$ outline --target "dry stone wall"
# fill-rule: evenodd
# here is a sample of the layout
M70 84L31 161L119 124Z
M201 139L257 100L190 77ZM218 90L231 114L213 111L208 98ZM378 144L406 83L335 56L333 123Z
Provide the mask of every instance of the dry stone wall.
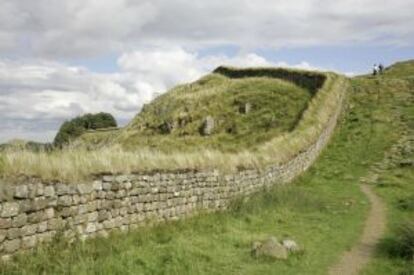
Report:
M17 185L3 185L0 189L0 255L5 258L18 251L29 249L43 242L51 241L58 232L69 238L76 236L83 238L98 236L105 236L113 229L126 230L133 229L143 225L179 219L195 214L200 210L214 211L226 208L235 197L245 196L273 185L287 183L307 169L313 162L327 143L334 130L340 111L339 107L317 141L304 151L285 164L272 166L259 170L253 169L240 171L236 173L224 175L217 171L186 171L166 173L115 175L104 176L92 182L76 184L51 183L33 179Z

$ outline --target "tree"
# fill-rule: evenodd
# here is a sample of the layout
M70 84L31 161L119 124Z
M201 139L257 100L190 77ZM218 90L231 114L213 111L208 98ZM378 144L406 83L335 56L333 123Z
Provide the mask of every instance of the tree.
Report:
M61 147L69 143L74 139L78 137L83 134L87 130L93 130L112 127L117 127L117 123L115 119L111 114L102 112L95 114L86 114L82 116L79 116L69 121L65 121L61 126L54 140L53 144L58 147Z

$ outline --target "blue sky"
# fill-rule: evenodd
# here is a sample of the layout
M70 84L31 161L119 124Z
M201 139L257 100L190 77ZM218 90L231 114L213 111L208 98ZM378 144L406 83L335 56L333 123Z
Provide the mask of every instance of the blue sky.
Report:
M332 70L350 75L370 72L374 63L382 62L385 66L401 60L414 59L414 0L295 0L259 0L251 1L229 0L138 0L73 0L69 1L31 0L1 0L0 5L0 121L0 143L15 138L21 138L39 141L51 141L62 122L75 116L90 112L111 112L123 126L147 103L176 84L193 81L221 64L237 66L282 66L309 69Z
M414 46L410 46L378 45L373 44L371 45L339 46L318 46L299 48L291 48L273 49L259 48L254 50L254 52L273 62L283 61L289 64L297 64L303 62L307 62L317 67L335 70L344 73L350 72L357 74L362 74L368 72L372 69L372 65L380 62L387 66L399 61L414 59ZM120 69L117 63L118 56L115 54L108 54L91 58L67 60L61 60L73 66L83 66L93 71L103 73L111 73L118 72ZM199 56L222 55L233 57L235 56L242 50L235 46L221 46L219 47L207 48L203 49L198 52Z

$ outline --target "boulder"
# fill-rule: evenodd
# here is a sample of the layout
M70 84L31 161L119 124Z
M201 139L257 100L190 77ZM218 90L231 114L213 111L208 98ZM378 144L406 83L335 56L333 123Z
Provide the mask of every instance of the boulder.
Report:
M288 252L295 253L301 251L300 247L299 247L295 241L290 239L285 239L287 240L283 240L282 243L283 247L285 247L286 248Z
M279 243L275 237L271 237L262 242L257 242L259 241L254 242L252 246L252 252L253 256L258 257L268 257L273 259L282 260L286 260L288 257L288 251L284 246Z

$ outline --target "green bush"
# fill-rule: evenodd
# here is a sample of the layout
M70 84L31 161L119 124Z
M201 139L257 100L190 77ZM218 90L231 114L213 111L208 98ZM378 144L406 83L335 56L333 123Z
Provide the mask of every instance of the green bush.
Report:
M390 237L385 238L382 242L381 246L382 250L392 257L403 258L403 259L412 260L414 256L414 221L407 221L402 223L401 223Z
M93 130L112 127L117 127L117 123L114 117L111 114L102 112L97 114L88 114L81 116L79 116L69 121L65 121L60 128L54 140L53 144L58 147L62 147L64 145L69 143L70 141L79 136L87 130Z

